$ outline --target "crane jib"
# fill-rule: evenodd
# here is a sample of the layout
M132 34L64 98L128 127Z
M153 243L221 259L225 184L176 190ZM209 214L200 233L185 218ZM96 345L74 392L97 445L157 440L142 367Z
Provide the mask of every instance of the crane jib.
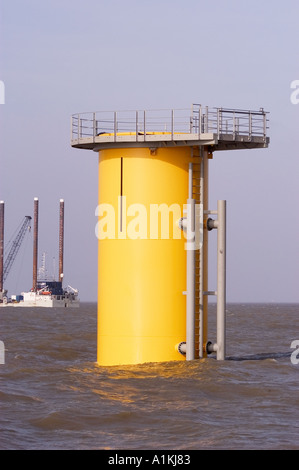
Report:
M32 216L25 216L25 218L20 229L17 234L14 240L13 241L11 248L5 260L3 271L3 280L5 281L9 273L13 263L16 257L23 240L28 227L30 227L31 217Z

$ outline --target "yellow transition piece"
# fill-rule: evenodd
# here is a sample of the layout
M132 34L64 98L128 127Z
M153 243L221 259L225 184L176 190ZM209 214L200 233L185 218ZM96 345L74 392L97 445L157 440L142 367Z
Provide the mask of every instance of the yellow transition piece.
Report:
M154 151L145 147L100 150L99 157L98 258L98 339L97 358L98 364L103 366L179 360L186 360L174 347L179 343L186 340L186 264L185 238L177 224L180 217L183 217L183 206L187 203L188 191L188 167L191 160L191 147L158 148Z

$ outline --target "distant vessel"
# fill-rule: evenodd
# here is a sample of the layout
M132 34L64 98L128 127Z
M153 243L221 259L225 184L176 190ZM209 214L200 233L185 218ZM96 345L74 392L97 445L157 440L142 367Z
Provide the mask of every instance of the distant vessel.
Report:
M37 286L37 291L24 292L18 296L12 296L11 301L5 305L11 306L30 307L79 307L80 303L78 296L78 291L69 286L65 289L62 286L62 282L54 281L49 281L38 281Z
M33 252L33 286L31 290L27 292L23 292L19 295L12 295L10 299L7 296L7 290L3 290L3 281L6 278L20 246L25 233L28 228L31 217L27 216L14 242L5 264L3 262L4 221L4 204L1 200L0 229L0 307L5 307L9 306L18 307L46 307L50 308L57 307L79 307L80 303L78 296L78 290L68 285L66 289L62 287L63 275L64 225L64 200L60 200L59 246L59 281L48 279L46 270L45 253L43 253L43 259L42 266L38 272L37 268L38 238L38 198L34 198L34 229Z

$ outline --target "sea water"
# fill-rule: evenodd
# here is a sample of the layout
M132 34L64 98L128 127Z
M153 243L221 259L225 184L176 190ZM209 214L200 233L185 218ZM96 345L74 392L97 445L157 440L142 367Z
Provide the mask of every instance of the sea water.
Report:
M96 303L83 303L79 309L15 308L0 308L0 339L5 347L4 363L0 364L0 449L37 449L160 450L243 449L299 449L299 350L294 349L299 336L299 306L292 304L227 304L227 361L217 361L214 355L205 359L183 362L155 363L127 366L99 367L96 363ZM209 305L209 340L215 343L215 305Z

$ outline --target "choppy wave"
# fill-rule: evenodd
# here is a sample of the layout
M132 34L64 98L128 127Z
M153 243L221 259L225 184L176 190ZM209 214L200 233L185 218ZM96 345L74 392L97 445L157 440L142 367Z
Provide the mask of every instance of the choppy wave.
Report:
M299 421L299 402L298 391L299 365L291 364L291 342L299 337L298 305L229 305L227 315L228 360L221 362L212 357L200 361L141 364L136 366L100 367L96 365L96 305L85 304L78 310L61 311L53 309L14 309L4 309L0 312L1 336L6 348L5 364L0 366L0 449L186 449L299 449L299 436L293 432ZM211 340L215 339L215 308L211 306L210 330Z

